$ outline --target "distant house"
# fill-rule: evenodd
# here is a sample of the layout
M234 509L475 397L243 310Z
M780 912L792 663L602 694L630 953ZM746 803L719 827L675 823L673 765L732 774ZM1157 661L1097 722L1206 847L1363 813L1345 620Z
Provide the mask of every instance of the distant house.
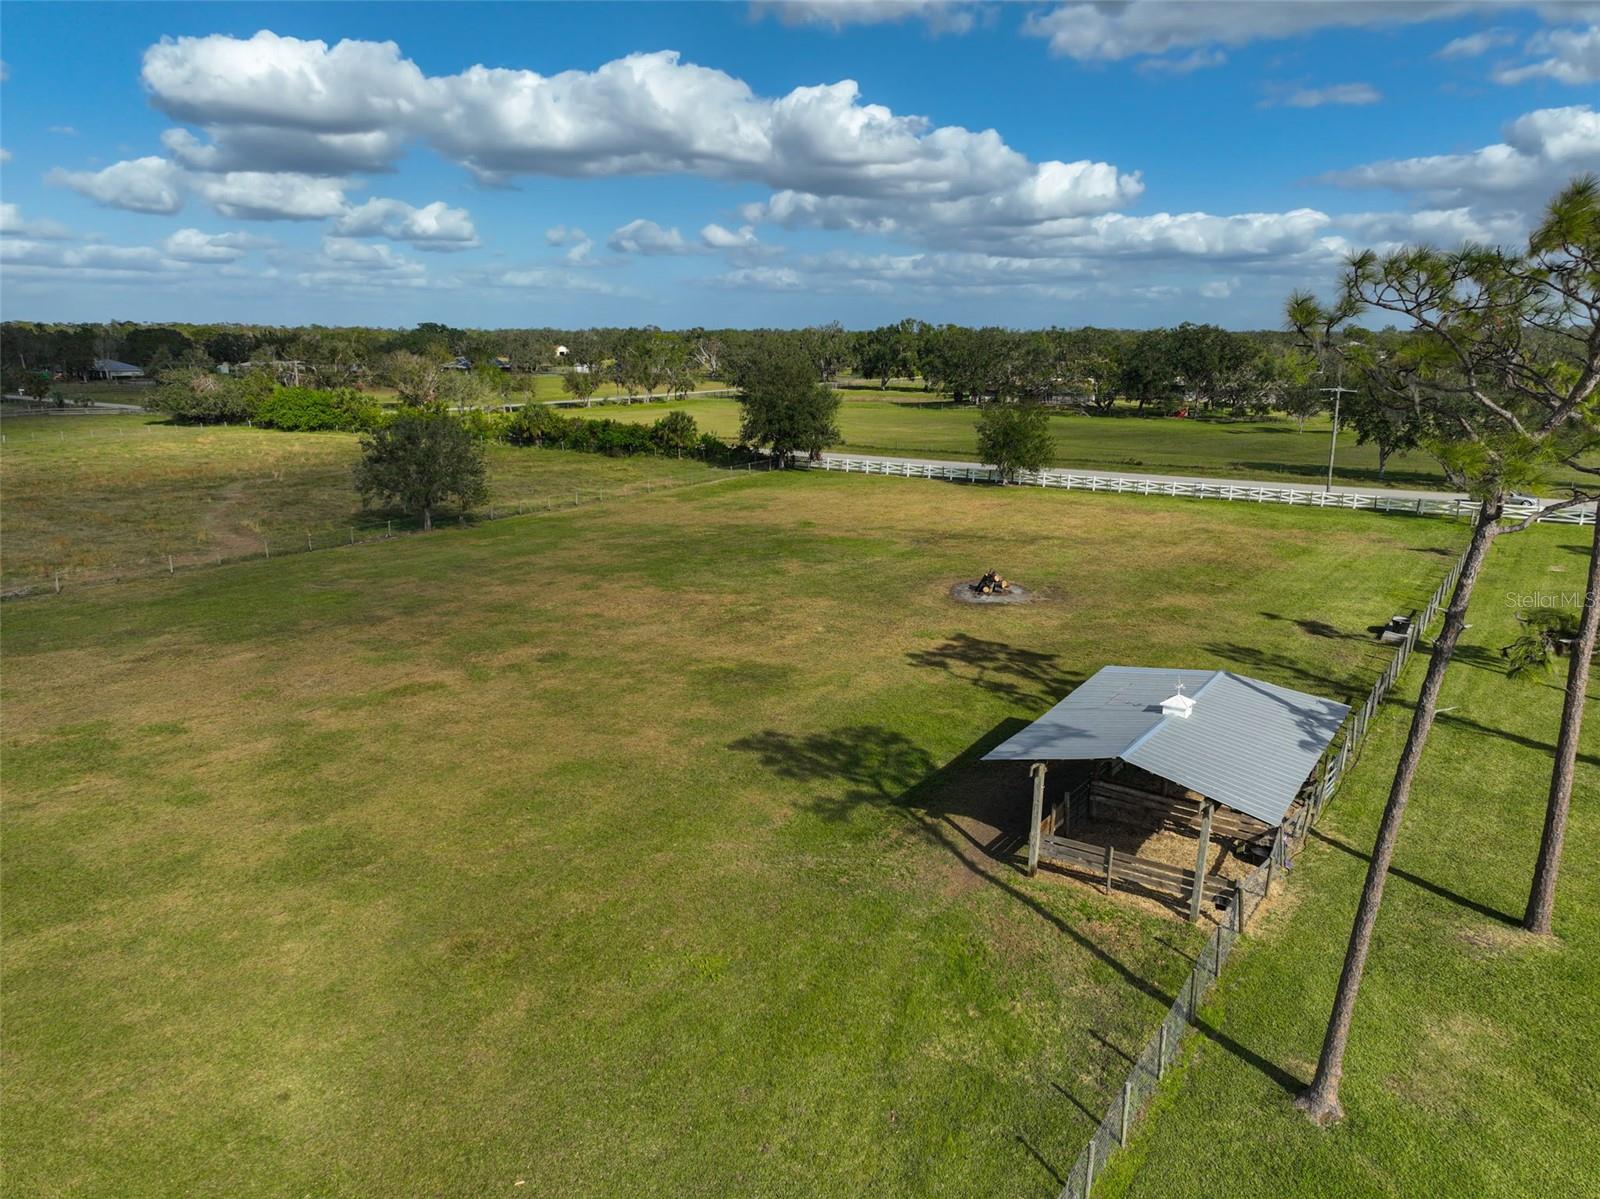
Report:
M468 358L464 356L458 356L443 365L443 369L459 371L470 371L473 365L472 361Z
M90 379L117 381L140 379L145 377L145 372L136 365L109 359L96 359L88 374Z
M494 358L493 363L499 370L509 372L512 368L512 363L508 356L502 355Z
M569 349L564 345L557 345L555 348L555 355L558 359L565 358L569 353Z

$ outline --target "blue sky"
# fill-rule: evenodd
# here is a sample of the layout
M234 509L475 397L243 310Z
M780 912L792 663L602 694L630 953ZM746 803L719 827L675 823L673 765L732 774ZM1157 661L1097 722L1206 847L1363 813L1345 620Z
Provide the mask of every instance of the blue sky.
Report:
M1342 255L1357 246L1519 239L1549 193L1577 172L1600 167L1600 5L1361 2L1049 4L818 0L793 4L6 4L0 111L0 308L7 319L108 319L471 325L795 325L838 318L854 328L909 316L974 323L1150 326L1194 318L1241 328L1275 326L1289 289L1328 284Z

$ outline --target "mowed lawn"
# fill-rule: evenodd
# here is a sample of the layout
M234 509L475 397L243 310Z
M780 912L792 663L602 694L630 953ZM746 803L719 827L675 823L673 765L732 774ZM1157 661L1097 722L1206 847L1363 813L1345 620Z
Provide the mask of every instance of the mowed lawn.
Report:
M1202 932L1056 877L1029 878L982 847L1025 823L1025 777L972 760L1105 663L1233 668L1342 697L1366 687L1386 659L1365 629L1426 598L1465 531L1446 521L775 473L420 537L14 602L5 613L3 902L7 1188L19 1194L1050 1195L1183 978ZM1000 609L953 604L948 588L990 565L1039 590L1042 603Z
M1600 680L1592 680L1558 894L1553 942L1531 941L1519 929L1541 830L1566 668L1534 683L1506 679L1497 650L1516 636L1516 598L1582 593L1590 530L1548 529L1501 539L1491 554L1411 800L1386 890L1352 1032L1341 1094L1347 1119L1329 1131L1312 1128L1289 1104L1313 1072L1369 853L1423 671L1419 660L1375 726L1362 761L1327 813L1292 875L1286 913L1232 958L1204 1018L1228 1044L1203 1039L1096 1195L1178 1199L1211 1194L1266 1199L1385 1196L1502 1197L1600 1195L1600 708Z
M1169 418L1140 418L1125 413L1114 416L1055 414L1051 421L1056 447L1052 465L1087 469L1269 480L1321 486L1326 476L1331 424L1326 418L1307 421L1303 431L1289 418L1232 422ZM978 409L969 406L937 405L938 394L926 395L927 406L906 395L890 400L860 398L877 392L848 392L839 412L840 452L960 459L976 459ZM1335 484L1448 490L1450 486L1432 459L1420 451L1391 458L1385 477L1380 477L1376 449L1357 445L1354 433L1346 427L1339 440ZM730 439L738 434L740 408L735 400L717 398L647 405L607 406L588 415L651 422L673 408L689 412L703 428ZM1550 476L1551 486L1582 477L1558 468Z
M398 530L417 523L396 512L362 508L350 472L359 455L358 436L344 433L291 433L235 427L183 427L149 416L6 417L0 465L0 582L7 587L48 582L59 569L69 581L173 558L179 564L303 548L308 531L318 545L384 530L392 518ZM651 458L623 459L559 452L534 455L508 445L489 445L490 506L505 509L593 499L716 477L698 462Z

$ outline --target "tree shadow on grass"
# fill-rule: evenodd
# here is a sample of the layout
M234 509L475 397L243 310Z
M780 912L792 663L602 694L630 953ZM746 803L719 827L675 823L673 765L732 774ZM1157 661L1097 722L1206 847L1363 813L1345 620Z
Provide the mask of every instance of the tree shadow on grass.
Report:
M1484 670L1505 676L1510 664L1501 651L1482 646L1469 644L1458 644L1452 655L1451 664L1460 663L1466 667ZM1527 683L1533 680L1523 679L1522 682Z
M799 783L834 782L846 785L840 793L812 798L802 806L826 819L843 820L861 805L900 813L920 840L948 854L979 881L991 885L1117 975L1128 987L1168 1008L1177 998L1140 974L1075 925L1045 905L1019 883L1020 865L962 827L962 818L1000 821L1000 829L1025 832L1028 808L1025 802L1026 764L980 762L982 755L1026 725L1010 718L996 726L945 767L939 768L926 750L900 732L880 726L849 726L822 733L796 735L772 729L736 740L729 748L752 755L776 776ZM1200 1018L1194 1026L1207 1037L1290 1094L1298 1093L1306 1083ZM1084 1109L1095 1124L1100 1119Z
M1437 474L1414 470L1390 468L1385 474L1380 474L1376 467L1355 467L1340 463L1336 468L1334 487L1336 491L1343 485L1355 484L1380 488L1393 487L1427 490L1439 490L1449 485ZM1326 464L1310 464L1261 461L1236 461L1228 464L1243 471L1291 476L1321 486L1326 478ZM1283 486L1295 486L1292 482Z
M1477 735L1503 740L1538 752L1554 759L1555 747L1553 743L1514 733L1478 722L1452 711L1440 710L1436 716L1436 725L1454 725ZM1600 766L1600 755L1580 752L1577 756L1577 761L1592 766ZM1385 703L1395 703L1414 712L1415 705L1413 701L1391 697ZM1516 700L1507 699L1508 706Z
M1374 640L1370 661L1363 661L1357 669L1363 669L1364 678L1332 677L1307 669L1303 663L1291 657L1255 646L1232 642L1210 642L1199 647L1204 652L1225 660L1231 669L1258 675L1266 681L1305 690L1312 694L1339 699L1346 703L1363 702L1367 690L1387 665L1388 657L1383 654L1381 665L1377 662L1379 649L1386 649Z
M1065 1186L1066 1178L1058 1172L1055 1167L1050 1164L1028 1140L1018 1133L1014 1138L1036 1162L1049 1174L1055 1184Z
M1468 898L1410 872L1391 865L1388 873L1451 903L1475 912L1480 915L1510 926L1520 926L1520 919L1482 903ZM1311 837L1363 863L1370 863L1370 855L1313 827L1310 833Z
M1325 639L1372 642L1386 626L1382 625L1370 626L1363 632L1354 632L1343 630L1324 621L1307 618L1294 618L1263 610L1260 615L1269 620L1281 622L1290 620L1305 634Z
M1059 655L1019 648L1003 642L963 634L957 634L936 647L908 652L907 659L914 666L942 670L983 689L1021 703L1056 702L1082 681L1082 677L1059 666Z

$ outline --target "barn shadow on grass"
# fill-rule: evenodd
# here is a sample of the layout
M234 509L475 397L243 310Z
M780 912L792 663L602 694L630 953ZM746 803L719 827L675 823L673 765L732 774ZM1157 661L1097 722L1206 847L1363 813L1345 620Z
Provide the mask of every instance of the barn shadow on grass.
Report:
M730 749L750 754L777 777L803 784L825 784L824 791L805 802L804 808L828 820L843 820L863 806L901 814L914 834L929 845L950 855L979 882L993 887L1117 975L1123 983L1167 1008L1177 996L1140 974L1074 922L1044 904L1025 884L1015 852L1027 834L1026 763L981 763L982 755L1027 725L1015 717L1001 722L942 768L925 748L896 730L876 725L847 726L826 732L799 735L772 729L733 741ZM1289 1094L1297 1093L1306 1082L1200 1019L1195 1025L1204 1036L1258 1071Z

